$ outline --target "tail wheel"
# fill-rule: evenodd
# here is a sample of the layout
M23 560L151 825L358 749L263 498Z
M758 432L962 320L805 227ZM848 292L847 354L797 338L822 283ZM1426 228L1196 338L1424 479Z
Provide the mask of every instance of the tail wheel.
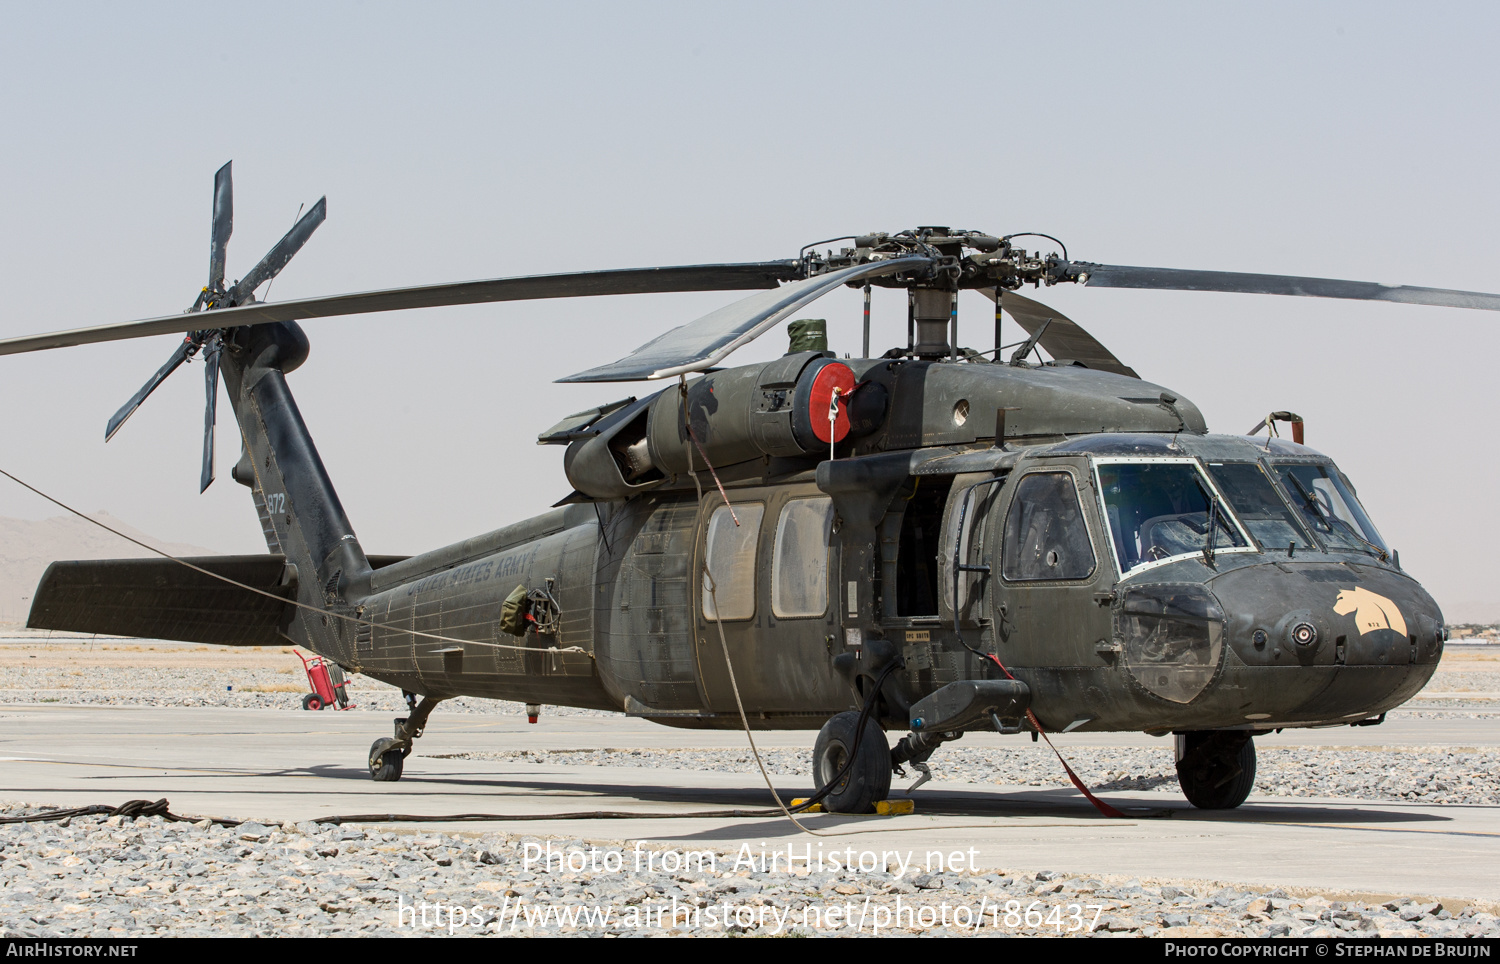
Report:
M1199 731L1177 734L1177 770L1180 787L1188 801L1197 808L1215 810L1236 808L1246 800L1253 786L1256 770L1256 755L1252 737L1249 733L1233 731Z
M389 738L383 738L372 743L369 758L369 768L372 779L378 782L398 782L402 775L405 753L396 746L396 740Z
M830 812L851 813L873 813L875 803L889 796L892 771L891 756L885 733L873 719L866 720L864 734L855 751L855 736L860 714L849 710L833 717L822 727L815 744L813 756L813 775L817 787L822 788L836 777L854 754L853 762L844 777L824 799L823 804Z
M310 711L317 711L322 709L324 705L320 697L315 693L307 693L302 700L302 709Z

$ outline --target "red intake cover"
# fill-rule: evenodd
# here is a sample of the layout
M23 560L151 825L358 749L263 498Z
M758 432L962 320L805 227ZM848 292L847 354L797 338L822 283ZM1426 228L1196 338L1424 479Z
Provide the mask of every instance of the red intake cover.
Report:
M850 425L847 413L850 394L856 383L854 374L848 366L838 362L829 362L817 370L813 377L808 407L795 415L822 444L841 441L849 434ZM840 395L836 418L830 426L828 415L835 391Z

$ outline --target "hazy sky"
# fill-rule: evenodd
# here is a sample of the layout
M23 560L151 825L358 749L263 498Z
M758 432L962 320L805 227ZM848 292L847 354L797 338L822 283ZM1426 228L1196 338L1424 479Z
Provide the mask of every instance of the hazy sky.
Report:
M271 288L272 300L407 284L581 269L793 257L801 244L840 234L935 224L1059 235L1075 258L1117 263L1289 273L1500 291L1496 38L1500 9L1492 5L1209 4L258 4L5 4L0 60L0 337L156 315L187 308L206 279L212 173L234 159L236 215L228 275L239 278L291 224L299 206L328 194L330 218ZM1195 400L1215 431L1243 432L1272 408L1304 414L1310 443L1338 459L1401 560L1454 613L1473 601L1500 607L1495 575L1498 316L1482 312L1267 297L1058 288L1035 293L1088 328L1144 376ZM290 382L363 544L370 553L418 552L534 514L568 492L558 447L537 448L534 436L563 414L653 387L555 386L551 379L608 361L735 296L687 294L443 309L308 323L314 354ZM227 478L239 446L226 405L220 419L219 482L197 495L203 397L201 367L182 368L106 447L104 422L172 352L176 336L0 358L0 465L89 510L105 509L162 539L245 553L264 549L247 491ZM858 350L857 295L843 292L818 304L840 351ZM905 339L901 296L876 297L877 351ZM4 482L0 515L40 518L56 510ZM779 332L734 357L745 362L785 350ZM967 343L987 348L983 305L975 297Z

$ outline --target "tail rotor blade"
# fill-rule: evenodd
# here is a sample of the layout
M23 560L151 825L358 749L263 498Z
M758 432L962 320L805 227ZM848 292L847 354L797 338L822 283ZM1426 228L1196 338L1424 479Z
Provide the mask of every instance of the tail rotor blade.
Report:
M110 440L123 424L155 389L178 367L197 350L197 344L187 337L178 347L169 359L127 403L118 410L108 423L106 431L106 443Z
M214 435L216 416L216 405L219 377L220 344L217 339L206 348L204 357L206 400L203 455L200 482L200 495L214 480Z
M231 293L230 302L237 305L245 303L258 287L275 277L306 242L313 232L326 218L326 196L316 203L248 274L237 283Z
M208 287L210 291L218 291L222 289L225 270L227 246L233 227L233 195L231 161L225 164L215 175L211 245Z

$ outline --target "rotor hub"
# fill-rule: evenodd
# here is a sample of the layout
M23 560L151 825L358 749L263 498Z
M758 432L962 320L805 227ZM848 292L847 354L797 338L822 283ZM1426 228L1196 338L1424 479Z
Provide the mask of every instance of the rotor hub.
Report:
M800 262L805 278L852 266L896 258L916 256L927 258L931 263L919 269L874 279L870 283L886 287L958 289L995 287L1013 290L1026 283L1037 285L1079 280L1070 272L1065 247L1061 255L1034 253L1011 244L1011 239L1021 234L999 237L976 231L937 226L925 226L894 233L875 233L847 238L854 246L821 252L805 249Z

